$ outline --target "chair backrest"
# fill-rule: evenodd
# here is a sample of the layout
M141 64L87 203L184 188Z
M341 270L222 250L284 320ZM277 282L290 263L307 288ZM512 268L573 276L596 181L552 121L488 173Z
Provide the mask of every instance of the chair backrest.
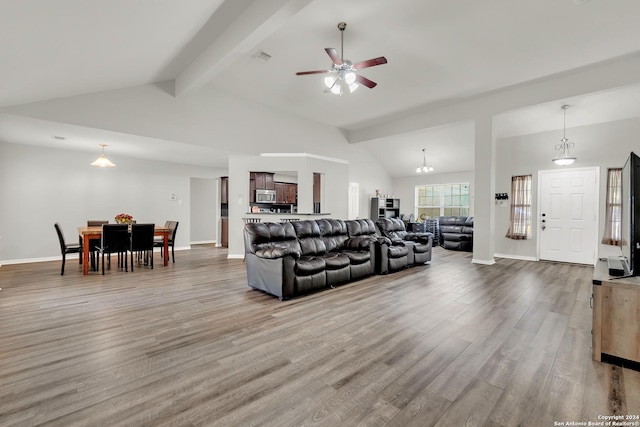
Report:
M136 224L131 224L131 245L130 249L133 251L152 250L154 243L154 236L155 224Z
M87 220L87 225L88 227L97 226L102 226L103 224L107 224L110 222L107 220Z
M102 226L101 247L107 252L126 252L129 247L129 228L127 224L103 224Z
M63 253L66 249L66 244L62 229L57 221L54 225L55 228L58 236L61 249Z
M177 230L179 223L178 221L168 221L171 223L169 227L172 230L170 234L170 241L173 242L175 241L175 238Z

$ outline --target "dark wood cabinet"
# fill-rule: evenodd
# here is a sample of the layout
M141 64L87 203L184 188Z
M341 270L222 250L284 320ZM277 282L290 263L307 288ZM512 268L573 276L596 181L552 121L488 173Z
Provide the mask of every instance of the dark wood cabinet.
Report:
M275 190L275 186L274 175L273 173L264 173L265 182L265 186L264 188L268 190Z
M297 184L290 183L286 185L285 190L286 191L285 198L285 203L297 205Z
M224 176L222 177L221 178L221 193L220 199L222 204L228 204L228 177Z
M256 182L255 179L250 179L250 185L249 202L251 203L255 203Z
M289 204L297 204L297 184L293 183L279 182L275 182L276 199L276 203Z

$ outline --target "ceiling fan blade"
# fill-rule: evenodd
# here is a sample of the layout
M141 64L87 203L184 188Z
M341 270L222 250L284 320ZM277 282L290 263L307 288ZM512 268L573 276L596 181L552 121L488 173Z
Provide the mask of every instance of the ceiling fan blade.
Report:
M304 75L315 74L326 73L330 71L328 70L316 70L314 71L309 71L297 72L296 75Z
M377 58L371 59L364 61L359 62L353 65L354 69L359 69L380 65L388 63L385 57L379 57Z
M334 64L338 65L342 65L343 62L341 58L338 54L335 48L325 48L325 50L330 57Z
M378 84L360 75L356 75L356 81L364 86L368 87L369 88L374 88Z

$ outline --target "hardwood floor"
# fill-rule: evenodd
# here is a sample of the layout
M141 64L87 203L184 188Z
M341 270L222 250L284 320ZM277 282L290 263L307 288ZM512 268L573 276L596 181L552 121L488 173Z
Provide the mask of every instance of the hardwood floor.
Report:
M60 262L0 266L0 426L311 426L554 426L554 422L597 421L599 415L640 414L640 373L591 360L591 267L500 259L492 266L470 264L470 254L435 248L432 264L372 278L286 302L248 288L243 260L226 259L226 250L203 245L176 254L176 263L127 273L113 268L104 275L83 276L76 260L67 260L65 277L59 275Z

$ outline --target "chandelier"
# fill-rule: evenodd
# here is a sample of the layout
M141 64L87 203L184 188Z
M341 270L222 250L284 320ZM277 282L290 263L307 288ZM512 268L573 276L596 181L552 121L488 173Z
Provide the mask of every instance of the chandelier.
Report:
M556 155L552 161L557 165L563 166L572 164L576 159L576 157L570 155L569 149L575 146L574 142L570 142L566 137L566 110L571 106L567 105L563 105L562 108L564 114L563 129L563 137L560 144L556 144L555 148L557 151Z
M428 173L433 171L434 169L432 166L427 164L426 159L426 149L422 148L423 156L423 163L416 168L416 173Z

